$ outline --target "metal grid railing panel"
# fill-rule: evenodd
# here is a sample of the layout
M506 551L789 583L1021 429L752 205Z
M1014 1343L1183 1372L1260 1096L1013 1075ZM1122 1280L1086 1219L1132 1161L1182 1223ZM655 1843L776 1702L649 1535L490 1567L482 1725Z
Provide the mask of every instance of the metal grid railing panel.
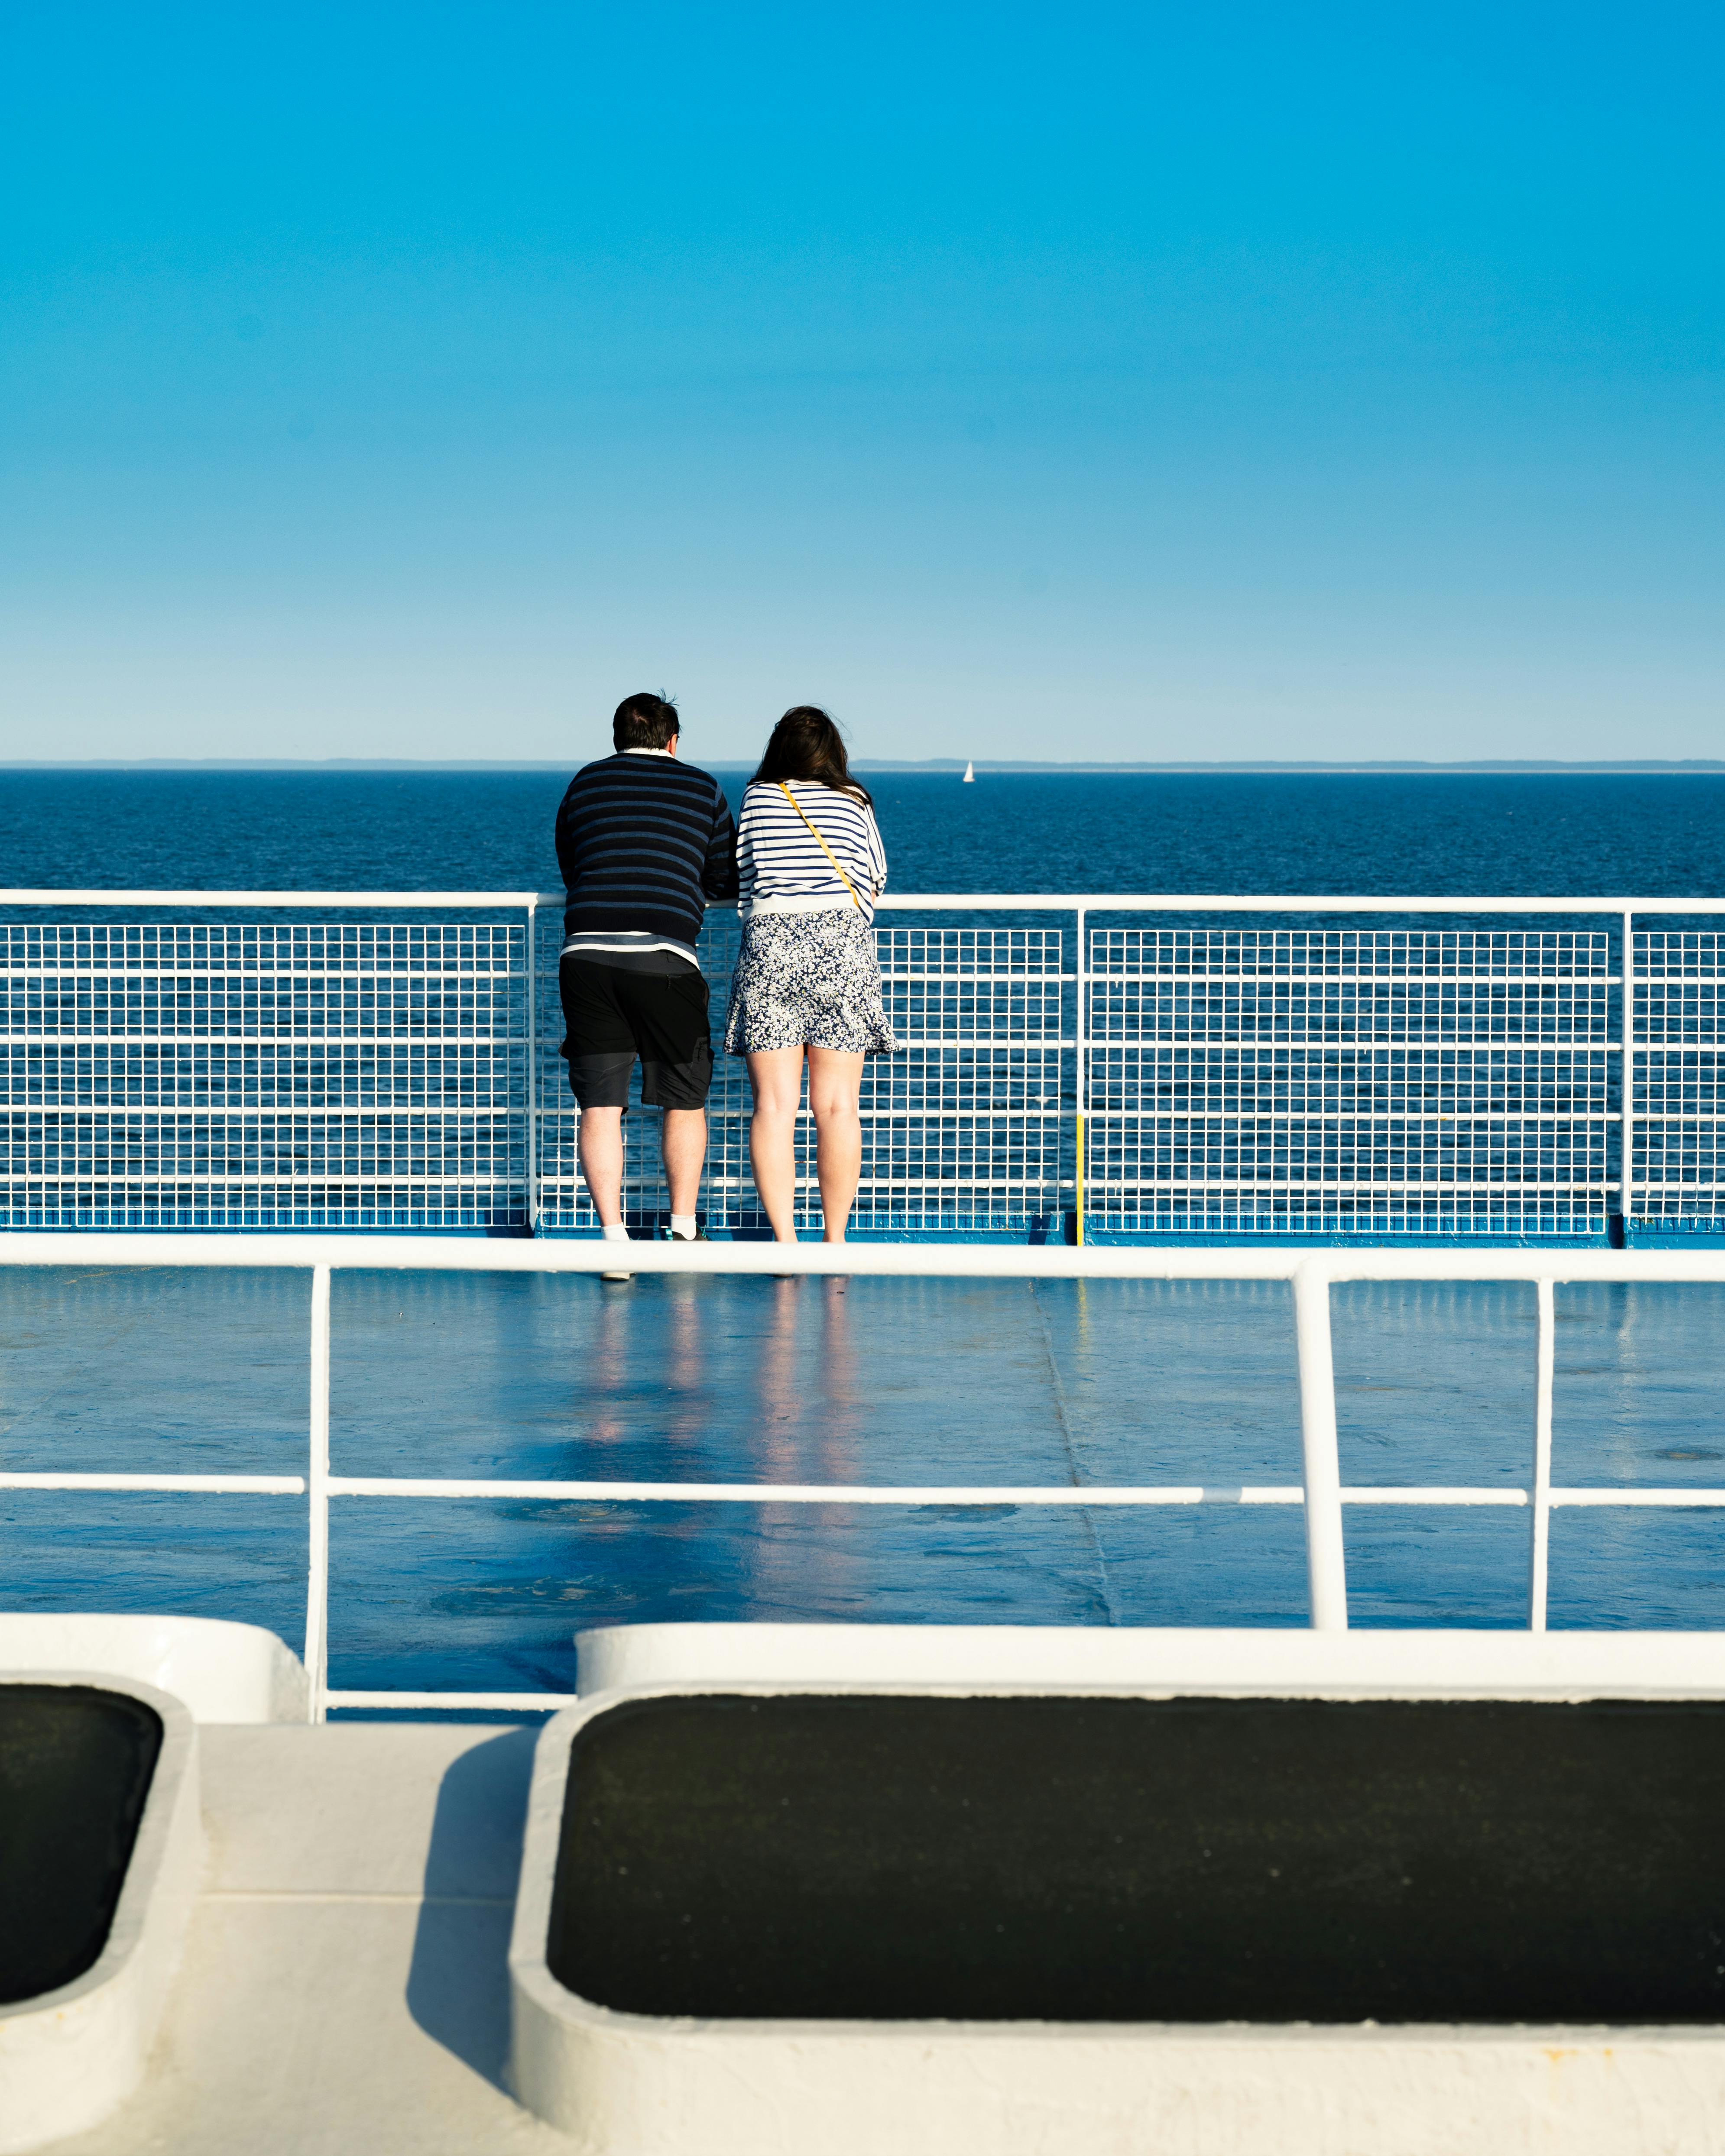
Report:
M528 1009L526 933L521 921L7 923L0 931L5 1127L0 1142L0 1212L14 1226L508 1229L526 1224Z
M1092 930L1090 956L1086 1214L1098 1227L1125 1232L1591 1234L1604 1230L1614 1172L1613 979L1608 935L1568 931L1199 930L1128 927Z
M1635 933L1630 1141L1634 1218L1654 1226L1692 1228L1716 1224L1725 1210L1721 1197L1725 1175L1725 936L1713 931L1657 930Z
M863 1174L851 1224L860 1232L1031 1232L1072 1209L1075 1083L1070 932L1052 929L890 927L876 928L886 1006L901 1052L865 1062L861 1095ZM700 952L710 983L716 1055L701 1209L711 1229L766 1233L748 1164L749 1095L743 1060L725 1054L720 1044L740 937L734 915L710 916ZM588 1232L598 1225L578 1175L576 1116L560 1057L557 968L562 928L547 908L537 942L541 1005L539 1203L541 1224L549 1232ZM665 1219L656 1115L625 1115L625 1211L638 1225ZM805 1105L796 1132L799 1225L820 1224L813 1125Z

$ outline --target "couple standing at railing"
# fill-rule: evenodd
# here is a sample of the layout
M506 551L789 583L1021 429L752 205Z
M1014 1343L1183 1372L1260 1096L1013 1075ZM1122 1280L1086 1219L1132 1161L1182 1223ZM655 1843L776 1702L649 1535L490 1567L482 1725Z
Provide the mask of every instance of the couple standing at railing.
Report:
M634 1060L642 1061L642 1103L664 1109L662 1140L674 1239L697 1238L696 1204L707 1140L705 1106L713 1070L707 988L695 950L706 902L737 899L744 928L723 1035L725 1049L746 1059L753 1097L749 1152L757 1189L778 1241L796 1240L794 1132L806 1056L825 1240L842 1243L860 1175L860 1085L865 1056L893 1052L872 932L874 901L886 885L886 857L868 793L850 776L843 740L829 716L814 706L794 707L776 725L735 824L719 781L680 758L680 716L670 701L645 693L625 698L613 718L614 753L578 772L558 811L555 839L567 898L559 981L571 1083L578 1106L581 1169L608 1241L629 1240L622 1214L623 1117Z

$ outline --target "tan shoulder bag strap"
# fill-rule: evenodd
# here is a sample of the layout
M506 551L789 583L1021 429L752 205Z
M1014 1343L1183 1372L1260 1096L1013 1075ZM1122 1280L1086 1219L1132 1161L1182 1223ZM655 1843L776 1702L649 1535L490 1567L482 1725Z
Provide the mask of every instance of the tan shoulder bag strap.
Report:
M860 911L862 907L862 901L853 885L824 839L785 783L777 782L788 800L816 839Z

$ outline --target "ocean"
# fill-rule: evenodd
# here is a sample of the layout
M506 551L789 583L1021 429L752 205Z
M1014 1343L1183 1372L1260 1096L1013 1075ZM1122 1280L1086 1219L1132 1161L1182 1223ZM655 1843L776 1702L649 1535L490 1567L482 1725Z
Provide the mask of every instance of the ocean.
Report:
M337 1471L673 1479L1294 1481L1300 1469L1291 1318L1286 1290L1261 1286L640 1280L620 1293L589 1281L383 1275L337 1279L332 1437ZM1300 1625L1306 1604L1298 1510L1212 1506L1144 1512L408 1503L370 1499L337 1505L332 1533L331 1676L337 1686L563 1689L577 1626L657 1618ZM1022 774L872 774L897 890L1676 895L1725 889L1725 775ZM0 773L0 880L13 887L550 889L559 772L28 771ZM0 1273L0 1457L8 1467L296 1472L304 1457L307 1289L304 1275L118 1271L93 1265ZM1461 1284L1338 1291L1336 1339L1345 1481L1523 1482L1532 1427L1532 1290ZM291 1499L10 1493L0 1499L0 1557L11 1608L169 1609L266 1623L297 1645L304 1620L305 1514ZM1557 1479L1713 1483L1725 1478L1725 1358L1713 1290L1609 1288L1558 1294ZM1352 1512L1347 1527L1356 1623L1507 1626L1525 1622L1527 1522L1522 1511ZM1717 1512L1578 1512L1553 1519L1551 1610L1554 1625L1716 1625L1725 1589Z
M1725 892L1725 774L987 773L967 787L952 773L884 772L870 775L896 891L1682 896ZM13 888L546 890L558 881L551 829L567 774L552 771L247 771L0 768L0 883ZM727 767L718 772L737 803L749 773Z

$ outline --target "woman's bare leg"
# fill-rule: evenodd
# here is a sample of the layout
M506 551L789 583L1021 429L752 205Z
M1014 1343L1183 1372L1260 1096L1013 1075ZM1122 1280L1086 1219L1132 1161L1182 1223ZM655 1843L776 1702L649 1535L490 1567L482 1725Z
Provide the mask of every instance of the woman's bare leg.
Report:
M754 1183L778 1242L796 1241L794 1129L800 1099L804 1050L799 1047L749 1053L746 1059L754 1102L750 1129L750 1152Z
M824 1240L829 1244L843 1243L860 1180L861 1149L859 1102L864 1055L811 1046L808 1048L810 1106L818 1134L818 1173L824 1226Z

